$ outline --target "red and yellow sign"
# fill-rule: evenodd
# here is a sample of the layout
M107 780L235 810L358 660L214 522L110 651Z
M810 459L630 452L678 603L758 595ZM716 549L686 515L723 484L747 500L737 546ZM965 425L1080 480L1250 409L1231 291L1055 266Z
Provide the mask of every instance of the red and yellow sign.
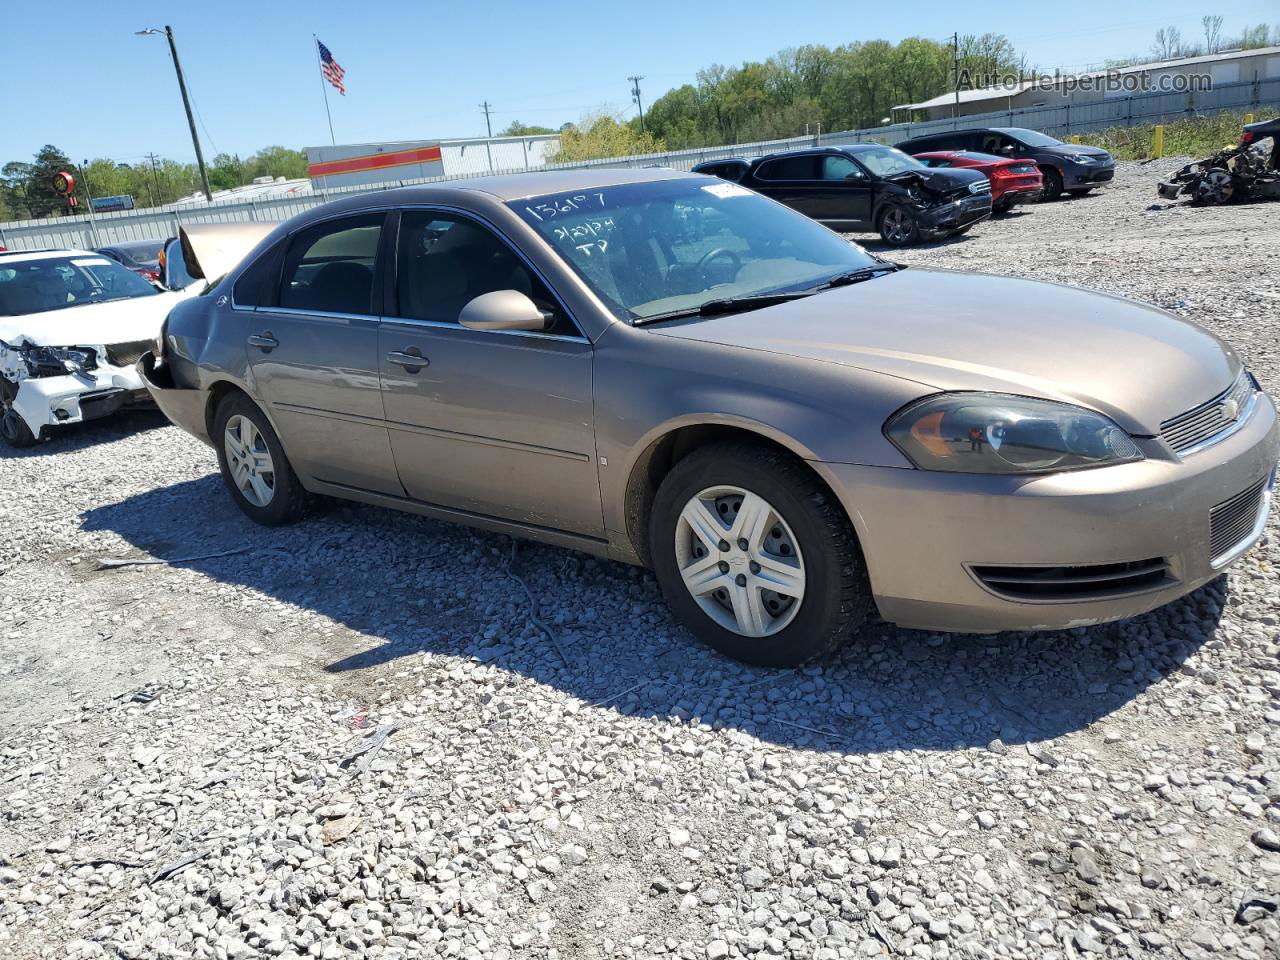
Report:
M311 178L333 175L364 172L405 165L441 162L441 148L437 145L385 152L313 163L308 166L308 173Z
M51 181L53 190L60 196L67 196L72 195L75 188L75 179L70 173L64 172L57 172L52 176Z

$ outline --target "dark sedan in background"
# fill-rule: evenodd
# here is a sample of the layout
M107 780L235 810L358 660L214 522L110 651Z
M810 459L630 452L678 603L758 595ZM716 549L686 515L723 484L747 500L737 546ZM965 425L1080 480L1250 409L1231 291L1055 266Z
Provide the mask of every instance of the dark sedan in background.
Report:
M1042 196L1047 199L1057 198L1064 190L1074 195L1082 195L1114 179L1115 159L1106 151L1096 147L1066 143L1040 132L1022 128L976 128L916 137L896 144L897 148L911 154L941 151L974 151L1004 157L1033 160L1039 167L1044 179Z
M963 232L992 213L989 180L981 172L958 169L933 170L899 150L877 144L855 144L774 154L753 160L715 160L694 166L693 171L731 180L782 203L835 230L850 232L878 232L886 244L898 246Z
M97 248L96 252L120 263L128 269L153 282L160 282L161 276L159 257L165 241L157 240L146 240L125 242Z

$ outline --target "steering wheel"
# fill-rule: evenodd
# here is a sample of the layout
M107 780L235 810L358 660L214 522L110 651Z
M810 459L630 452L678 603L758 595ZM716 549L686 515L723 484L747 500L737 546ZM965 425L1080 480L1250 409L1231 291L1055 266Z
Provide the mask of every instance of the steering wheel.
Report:
M702 256L696 264L698 270L705 276L707 271L707 266L716 259L723 258L731 261L734 275L742 268L742 262L740 256L730 249L721 247L713 249Z

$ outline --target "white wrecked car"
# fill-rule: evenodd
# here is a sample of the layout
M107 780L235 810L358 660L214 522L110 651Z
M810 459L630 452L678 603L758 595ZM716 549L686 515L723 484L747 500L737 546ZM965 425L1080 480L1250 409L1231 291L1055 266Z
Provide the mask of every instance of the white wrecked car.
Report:
M99 254L72 250L0 252L0 436L13 447L36 444L51 428L106 416L130 404L153 405L134 364L143 352L153 349L169 310L181 300L204 293L279 224L273 221L182 226L179 237L165 244L176 272L180 255L184 289L165 292L117 262Z
M140 355L153 347L163 321L172 306L197 291L165 292L132 271L100 254L69 250L0 253L0 435L10 446L23 447L36 443L53 427L104 417L127 405L151 403L134 365Z

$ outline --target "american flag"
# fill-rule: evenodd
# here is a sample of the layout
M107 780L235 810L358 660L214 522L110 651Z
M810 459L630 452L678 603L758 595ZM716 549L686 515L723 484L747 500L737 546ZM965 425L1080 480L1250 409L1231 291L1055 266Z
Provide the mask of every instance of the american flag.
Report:
M343 82L345 71L333 57L329 48L317 39L322 74L328 81L332 85L337 89L340 94L345 96L345 88Z

